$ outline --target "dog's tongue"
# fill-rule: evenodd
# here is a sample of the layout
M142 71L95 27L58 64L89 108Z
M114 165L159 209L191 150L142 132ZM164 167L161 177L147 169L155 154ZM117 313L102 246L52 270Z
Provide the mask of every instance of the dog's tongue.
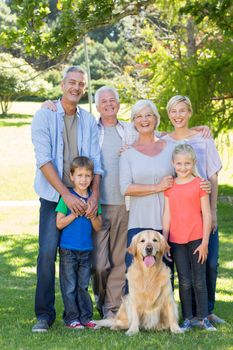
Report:
M147 267L149 267L153 266L155 262L155 258L152 256L147 256L144 258L144 262Z

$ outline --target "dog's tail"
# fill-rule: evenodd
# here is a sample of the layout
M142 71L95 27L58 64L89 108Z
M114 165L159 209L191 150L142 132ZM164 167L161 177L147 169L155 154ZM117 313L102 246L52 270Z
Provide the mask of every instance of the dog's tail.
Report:
M113 318L109 318L109 319L96 320L95 322L96 324L96 328L102 328L102 327L106 328L110 328L114 326L116 322L114 321L117 321Z

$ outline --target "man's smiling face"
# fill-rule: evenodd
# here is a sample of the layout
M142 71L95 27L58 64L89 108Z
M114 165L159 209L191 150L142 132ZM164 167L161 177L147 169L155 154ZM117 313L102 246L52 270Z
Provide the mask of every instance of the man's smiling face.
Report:
M117 102L116 98L113 92L109 91L104 91L100 94L97 108L97 110L102 118L111 118L116 117L120 107L119 102Z
M86 79L84 74L80 72L73 71L68 73L66 78L62 80L61 86L63 93L63 99L73 104L77 105L83 95L84 95L86 86Z

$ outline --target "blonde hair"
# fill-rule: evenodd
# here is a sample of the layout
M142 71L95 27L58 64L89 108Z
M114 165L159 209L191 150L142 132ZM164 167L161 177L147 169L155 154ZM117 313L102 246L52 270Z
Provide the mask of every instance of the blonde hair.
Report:
M197 159L196 158L196 154L192 146L188 144L178 144L173 151L172 156L172 160L174 163L174 159L176 155L181 154L185 154L190 155L194 163L193 170L192 169L192 174L197 177L201 177L198 171L196 164Z
M183 102L187 105L188 109L191 113L192 115L193 111L192 106L190 99L186 96L178 95L174 96L168 101L166 108L168 115L173 106L174 107L177 104L181 102Z

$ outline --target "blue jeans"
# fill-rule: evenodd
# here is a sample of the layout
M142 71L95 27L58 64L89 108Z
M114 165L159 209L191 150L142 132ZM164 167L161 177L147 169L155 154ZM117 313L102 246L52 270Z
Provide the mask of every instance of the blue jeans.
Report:
M144 230L153 230L155 229L147 228L134 228L128 230L127 239L127 248L129 247L131 243L134 236L140 232ZM173 261L171 262L165 259L163 259L164 263L171 269L171 280L173 291L174 289L174 265ZM126 269L126 273L131 263L132 265L133 257L133 256L127 252L126 253L125 259ZM127 279L125 285L124 291L125 289L125 294L128 294L128 286ZM157 231L162 234L162 230L155 230Z
M60 283L62 295L64 306L64 312L63 317L65 324L69 324L73 321L79 321L84 325L88 323L92 319L93 313L93 307L91 298L88 289L91 273L91 251L77 251L66 249L60 248Z
M219 240L218 227L214 233L212 231L209 238L208 253L206 264L206 282L207 286L208 302L208 314L214 313L213 312L215 304L215 300L216 284L218 272L218 260L219 254L218 256L219 248ZM196 316L196 307L195 300L193 297L193 315Z
M219 240L218 227L215 232L211 232L209 240L208 251L208 255L206 263L206 278L208 297L208 312L209 314L213 313L215 302L216 283L217 279L218 271L219 244Z
M170 243L172 248L173 256L175 263L178 275L179 283L179 293L181 302L182 310L182 314L184 319L190 319L193 317L192 302L192 286L194 290L196 304L197 314L198 319L202 320L203 318L207 317L208 313L208 302L206 280L206 263L202 264L198 262L198 253L194 255L193 253L197 247L201 244L202 240L200 239L184 244Z
M40 208L39 231L39 252L37 262L37 282L35 298L35 312L38 320L47 320L50 326L54 321L56 317L55 304L55 265L58 243L59 245L60 233L56 226L56 214L55 210L57 203L40 198L41 207Z

